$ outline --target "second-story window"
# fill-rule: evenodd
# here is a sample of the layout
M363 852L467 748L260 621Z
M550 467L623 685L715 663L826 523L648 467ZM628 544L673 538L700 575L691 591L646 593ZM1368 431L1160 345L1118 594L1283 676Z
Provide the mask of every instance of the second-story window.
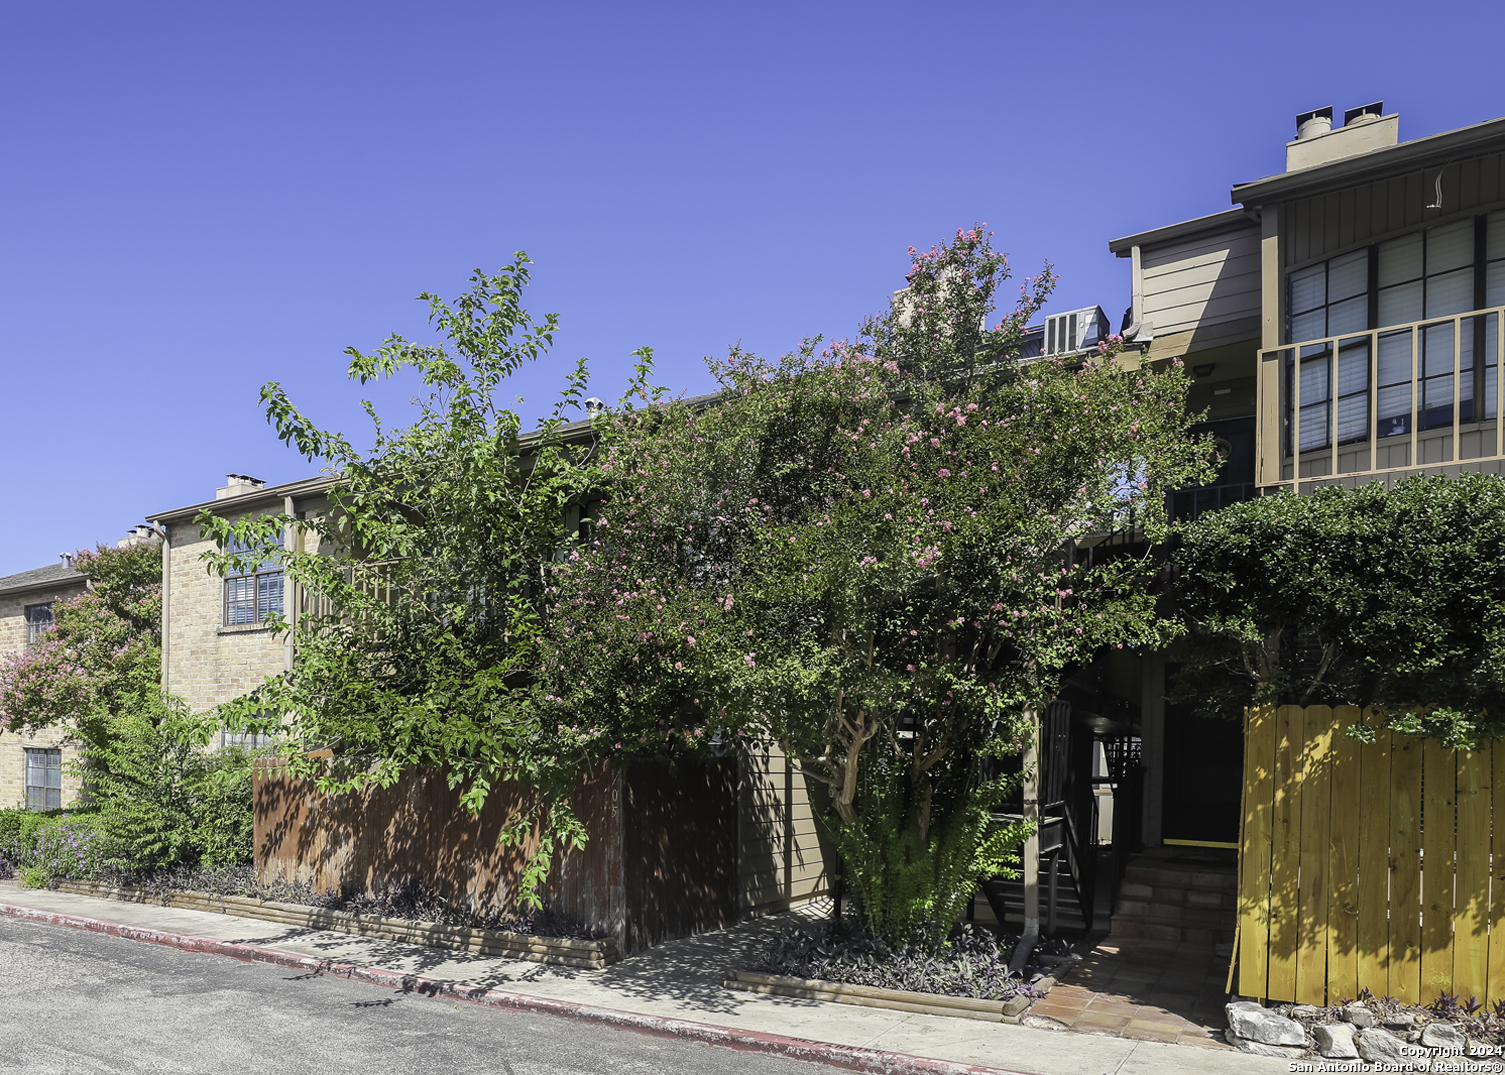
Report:
M1475 305L1475 220L1468 218L1380 243L1378 247L1378 316L1380 326L1397 325L1432 317L1446 316L1470 311Z
M224 623L228 626L260 623L283 612L284 577L280 564L273 560L255 565L255 569L243 574L229 576L224 579ZM228 551L245 552L245 546L232 544Z
M1486 229L1485 307L1505 306L1505 209L1488 215Z
M51 602L24 606L24 616L27 632L27 642L28 646L37 642L54 624L53 610Z
M1368 329L1369 254L1365 249L1292 272L1289 278L1289 342L1297 342L1320 339Z

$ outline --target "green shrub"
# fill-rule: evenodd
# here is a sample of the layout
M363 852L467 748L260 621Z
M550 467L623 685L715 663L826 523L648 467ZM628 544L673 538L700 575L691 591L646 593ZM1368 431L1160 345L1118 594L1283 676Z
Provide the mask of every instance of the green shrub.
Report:
M23 887L31 889L44 888L48 882L47 872L43 868L36 866L31 866L23 869L20 875L21 883Z
M118 869L149 872L181 865L225 866L246 863L252 859L252 754L240 748L207 753L210 725L175 705L163 704L116 717L110 741L85 749L103 831L110 843L109 864Z
M39 831L49 820L69 815L70 811L63 809L43 811L33 811L22 809L0 810L0 855L17 867L31 863L37 850Z
M109 855L109 840L97 815L90 813L73 813L46 819L37 829L34 856L29 866L43 870L49 878L81 880L93 879Z
M65 810L33 812L15 810L4 812L0 820L0 856L27 877L29 871L41 870L43 878L90 879L96 876L109 853L109 841L102 829L98 815L91 811Z

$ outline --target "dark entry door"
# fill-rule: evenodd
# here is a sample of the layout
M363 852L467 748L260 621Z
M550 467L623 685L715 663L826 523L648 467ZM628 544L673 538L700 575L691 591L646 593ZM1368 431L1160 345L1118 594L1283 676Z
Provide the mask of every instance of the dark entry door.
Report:
M1165 717L1162 835L1165 840L1236 844L1239 837L1243 759L1243 732L1239 722L1198 716L1187 706L1167 703Z

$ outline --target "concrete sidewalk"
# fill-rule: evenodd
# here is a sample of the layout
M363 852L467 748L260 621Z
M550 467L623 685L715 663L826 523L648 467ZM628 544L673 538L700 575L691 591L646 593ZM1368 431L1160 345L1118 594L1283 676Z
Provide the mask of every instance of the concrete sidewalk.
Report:
M771 933L804 919L799 912L769 917L632 955L604 971L587 971L443 951L422 946L284 926L259 920L0 885L0 931L6 915L28 917L67 916L77 921L53 920L89 929L84 920L184 937L187 948L194 937L216 942L211 951L272 962L277 955L368 969L367 980L391 984L395 975L486 989L505 1006L608 1022L653 1032L652 1020L678 1020L705 1028L702 1039L799 1055L770 1041L822 1043L833 1048L803 1050L809 1059L872 1070L903 1070L905 1056L1034 1075L1200 1075L1287 1072L1285 1061L1222 1051L730 991L721 985L725 972L745 960ZM877 1064L842 1052L853 1049L891 1055L893 1064ZM238 954L223 945L253 946Z

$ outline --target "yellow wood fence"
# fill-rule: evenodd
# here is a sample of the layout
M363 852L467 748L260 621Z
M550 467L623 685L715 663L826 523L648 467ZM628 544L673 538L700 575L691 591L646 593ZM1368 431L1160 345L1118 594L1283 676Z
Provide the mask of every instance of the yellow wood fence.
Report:
M1428 1003L1444 992L1489 1003L1505 997L1505 743L1468 753L1382 731L1374 744L1362 744L1343 733L1362 716L1357 707L1288 707L1251 709L1246 714L1244 805L1239 885L1238 992L1247 996L1321 1005L1353 997L1363 988L1411 1002Z

